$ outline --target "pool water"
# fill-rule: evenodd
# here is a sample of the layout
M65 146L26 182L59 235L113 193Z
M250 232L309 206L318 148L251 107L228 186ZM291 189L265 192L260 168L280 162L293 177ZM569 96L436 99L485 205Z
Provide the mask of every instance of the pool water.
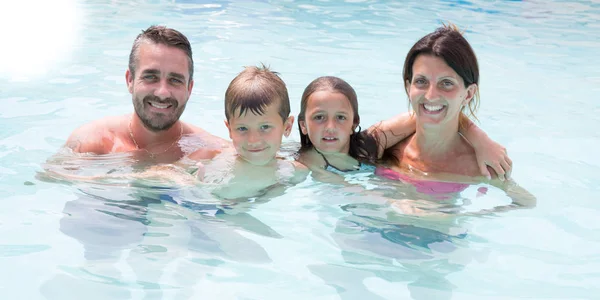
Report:
M533 299L593 299L600 293L600 205L597 201L600 190L600 134L597 129L600 119L600 70L596 52L600 47L600 3L596 1L441 1L426 5L421 1L158 1L30 1L1 4L0 23L8 32L0 54L0 237L0 293L3 299L499 299L526 297ZM513 179L538 198L535 209L513 210L486 216L453 215L460 212L474 212L511 202L502 191L482 184L472 186L442 202L441 210L451 215L444 218L424 218L400 213L384 201L405 198L407 187L365 172L348 175L349 186L321 183L310 178L278 195L231 202L219 201L200 187L160 185L153 188L121 181L97 183L48 180L41 171L46 159L57 152L73 129L98 117L130 113L132 109L124 78L130 46L138 32L152 24L163 24L182 31L192 42L195 64L195 87L182 118L226 139L222 101L226 87L243 66L264 63L281 73L289 88L293 116L298 113L301 92L317 76L334 75L345 79L358 91L362 128L409 109L401 80L404 56L415 41L448 20L463 28L478 57L481 71L480 126L495 140L506 146L514 163ZM120 164L126 170L130 157L118 155L85 163L99 169ZM286 143L291 145L300 140L296 128Z

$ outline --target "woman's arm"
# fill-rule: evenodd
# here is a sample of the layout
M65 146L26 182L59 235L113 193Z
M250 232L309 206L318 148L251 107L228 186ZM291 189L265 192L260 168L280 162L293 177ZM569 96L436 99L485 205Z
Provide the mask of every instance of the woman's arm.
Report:
M491 180L490 184L501 189L505 191L507 195L512 199L512 204L520 208L532 208L536 206L537 200L535 196L522 187L518 185L515 181L511 180L502 181L496 180Z

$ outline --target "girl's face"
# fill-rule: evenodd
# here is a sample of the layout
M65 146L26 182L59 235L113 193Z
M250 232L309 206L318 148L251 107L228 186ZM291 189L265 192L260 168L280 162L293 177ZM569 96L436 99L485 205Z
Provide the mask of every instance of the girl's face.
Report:
M313 145L318 151L326 153L348 153L349 149L350 137L356 126L353 119L354 113L349 100L346 96L338 92L325 90L315 92L308 97L305 112L305 121L300 121L299 123L302 133L307 135Z
M417 120L420 124L430 126L435 126L442 124L458 123L459 114L464 106L468 104L475 94L476 88L476 83L465 88L463 79L441 58L430 55L419 55L416 59L413 65L413 76L410 82L406 82L407 90L411 104L416 112Z

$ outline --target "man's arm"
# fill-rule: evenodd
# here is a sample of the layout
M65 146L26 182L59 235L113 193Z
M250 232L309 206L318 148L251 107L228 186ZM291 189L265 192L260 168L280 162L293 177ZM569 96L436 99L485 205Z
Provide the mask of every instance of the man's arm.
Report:
M65 148L70 148L73 152L78 153L86 153L103 154L107 154L107 146L103 141L108 139L104 139L104 133L98 128L97 124L91 123L82 126L78 128L70 135L65 144Z

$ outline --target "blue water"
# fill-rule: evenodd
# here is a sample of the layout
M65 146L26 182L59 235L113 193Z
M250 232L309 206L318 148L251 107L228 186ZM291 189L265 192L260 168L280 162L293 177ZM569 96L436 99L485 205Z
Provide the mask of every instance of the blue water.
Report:
M594 299L600 294L600 206L597 201L600 190L600 134L597 129L600 122L600 67L597 55L600 44L600 3L596 1L442 1L428 5L421 1L211 1L31 1L0 4L0 25L7 30L0 52L0 230L0 293L2 299L496 299L525 297L535 299ZM536 209L510 211L483 217L456 217L433 220L397 214L377 200L393 197L398 186L368 174L356 174L347 179L356 187L340 187L307 180L276 197L239 203L224 203L210 199L202 189L169 187L150 189L120 184L65 183L40 180L41 165L60 148L74 127L103 116L124 114L133 110L123 77L133 37L152 24L164 24L184 32L192 42L196 66L194 90L182 119L227 138L221 99L230 80L245 66L262 62L281 73L288 86L294 116L298 111L301 92L312 79L324 75L339 75L354 86L359 96L362 128L408 109L401 78L404 55L416 40L446 21L451 21L463 28L480 61L482 102L478 117L489 136L506 146L514 163L513 178L539 199ZM503 192L491 188L486 197L476 197L477 185L466 190L446 209L472 211L508 202ZM299 141L296 129L287 142Z

